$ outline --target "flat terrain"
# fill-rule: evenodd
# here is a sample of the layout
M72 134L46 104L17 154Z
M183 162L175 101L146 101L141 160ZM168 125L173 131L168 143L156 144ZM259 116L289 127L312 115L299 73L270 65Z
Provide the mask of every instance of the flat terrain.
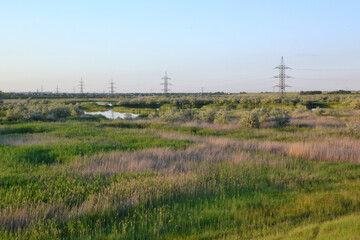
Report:
M265 102L260 95L255 102L213 102L201 103L191 101L163 103L147 100L147 106L136 107L142 119L116 120L84 116L74 108L69 116L55 118L44 114L36 120L31 119L34 113L30 112L29 119L15 119L15 107L10 104L26 104L8 100L3 105L0 123L0 239L267 239L360 239L360 113L356 106L357 97L339 96L339 102L330 101L321 95L309 102L307 98L298 103ZM276 115L270 113L266 120L260 121L258 126L240 125L248 112L261 108L263 112L279 107L287 110L291 120L283 126L276 125ZM109 106L97 106L91 101L79 104L79 109L98 111L107 110ZM123 101L110 108L123 112L134 107ZM211 109L217 114L214 120L207 121L203 109ZM312 104L323 106L314 111L304 108ZM67 105L71 100L50 100ZM187 108L194 112L183 112Z

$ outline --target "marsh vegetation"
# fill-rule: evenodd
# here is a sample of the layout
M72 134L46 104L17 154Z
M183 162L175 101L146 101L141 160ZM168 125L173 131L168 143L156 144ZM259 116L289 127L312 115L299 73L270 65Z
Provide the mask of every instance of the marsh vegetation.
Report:
M359 95L345 94L290 95L288 100L284 101L271 94L243 95L129 97L107 101L112 104L97 105L96 100L79 101L71 99L14 101L6 100L0 103L0 239L335 239L356 239L360 234L360 126ZM125 120L111 120L98 116L84 115L84 111L105 111L109 110L139 114L140 118Z

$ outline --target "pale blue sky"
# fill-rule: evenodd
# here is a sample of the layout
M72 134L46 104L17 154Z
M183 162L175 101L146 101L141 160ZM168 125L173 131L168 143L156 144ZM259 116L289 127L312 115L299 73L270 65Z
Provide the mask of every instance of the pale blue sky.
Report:
M42 86L47 91L54 91L58 84L60 91L72 92L83 76L86 92L99 92L108 91L110 79L116 82L118 92L159 92L161 79L166 69L172 79L172 92L199 92L203 86L205 91L247 92L272 91L278 80L270 78L278 73L272 68L279 64L281 56L284 56L286 64L295 69L287 73L295 78L288 81L292 87L287 91L293 91L318 89L322 90L345 89L360 90L360 1L352 0L272 0L232 1L228 0L138 1L90 1L60 0L49 1L1 0L0 5L0 91L34 91Z

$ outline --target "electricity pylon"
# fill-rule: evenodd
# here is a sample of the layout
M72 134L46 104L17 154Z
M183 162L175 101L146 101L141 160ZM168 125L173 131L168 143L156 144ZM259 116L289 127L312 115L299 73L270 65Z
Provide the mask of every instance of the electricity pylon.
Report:
M159 85L164 85L164 88L162 89L166 95L169 93L170 89L168 87L169 85L173 85L168 82L168 81L172 79L167 76L167 72L165 72L165 76L162 78L160 78L164 80L164 82Z
M83 94L84 92L84 83L82 77L79 85L80 89L80 94Z
M293 78L285 74L285 70L288 69L292 69L284 64L284 59L285 58L281 57L281 61L280 65L274 68L275 69L279 69L279 75L274 76L274 78L279 78L279 84L274 87L279 87L279 91L281 98L281 99L285 99L286 95L286 87L291 87L287 85L286 86L285 79L288 78Z
M113 98L115 94L115 91L116 87L114 86L115 84L111 78L110 87L109 86L110 90L110 93Z

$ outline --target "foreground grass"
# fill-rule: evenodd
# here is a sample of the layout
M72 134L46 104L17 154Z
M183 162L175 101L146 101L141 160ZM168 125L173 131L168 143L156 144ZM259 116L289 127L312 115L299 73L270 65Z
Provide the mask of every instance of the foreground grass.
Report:
M302 240L315 239L319 240L336 239L360 239L360 215L358 214L339 218L331 221L327 221L323 223L319 224L312 224L296 228L284 234L264 238L264 240L280 240L295 239Z
M344 138L340 132L324 130L314 131L292 128L285 129L235 130L210 129L145 123L132 123L120 121L85 122L70 121L61 123L29 123L1 124L0 132L0 239L297 239L355 239L359 234L360 194L360 165L333 158L334 154L325 159L293 153L286 147L293 142L307 140L307 134L326 142L328 137L341 136L339 141ZM177 138L168 134L176 133ZM264 143L265 139L271 143Z
M168 177L153 173L143 174L119 174L106 178L99 176L89 177L61 176L44 178L33 183L22 189L17 189L15 196L7 197L13 206L23 207L23 203L33 198L34 203L53 202L55 205L49 204L54 211L60 206L61 198L65 203L63 212L72 207L83 214L68 214L69 219L62 215L56 220L55 216L44 216L47 221L38 221L27 231L14 232L13 237L20 235L26 238L87 238L92 236L96 238L138 239L151 238L188 238L192 239L221 238L234 235L244 238L262 237L275 232L284 233L301 224L309 224L321 222L360 211L359 170L357 166L341 166L329 163L317 163L308 168L299 164L294 170L294 164L286 173L279 167L257 167L251 164L237 164L221 162L205 166L199 166L196 173ZM21 192L28 188L36 189L36 192ZM26 199L15 198L22 194ZM37 214L29 207L30 212ZM43 232L45 228L50 232ZM10 237L5 234L3 238Z
M358 178L357 181L338 178L334 182L325 176L329 173L334 166L321 165L313 167L323 169L324 173L307 178L296 169L285 174L279 169L267 168L260 170L255 170L253 166L246 166L228 165L224 163L216 166L212 166L215 171L221 171L220 176L206 176L207 180L200 179L200 188L193 193L182 193L160 206L140 207L130 212L123 220L118 222L116 229L108 229L111 233L104 236L104 232L97 233L96 237L128 239L158 238L201 239L226 238L234 236L243 239L250 239L265 236L276 232L283 233L288 231L300 224L321 222L354 212L359 211L360 192L356 190L359 183ZM353 173L357 176L359 168L355 168ZM209 181L215 181L214 185L209 187ZM348 174L350 169L345 170ZM345 186L346 190L341 189Z

